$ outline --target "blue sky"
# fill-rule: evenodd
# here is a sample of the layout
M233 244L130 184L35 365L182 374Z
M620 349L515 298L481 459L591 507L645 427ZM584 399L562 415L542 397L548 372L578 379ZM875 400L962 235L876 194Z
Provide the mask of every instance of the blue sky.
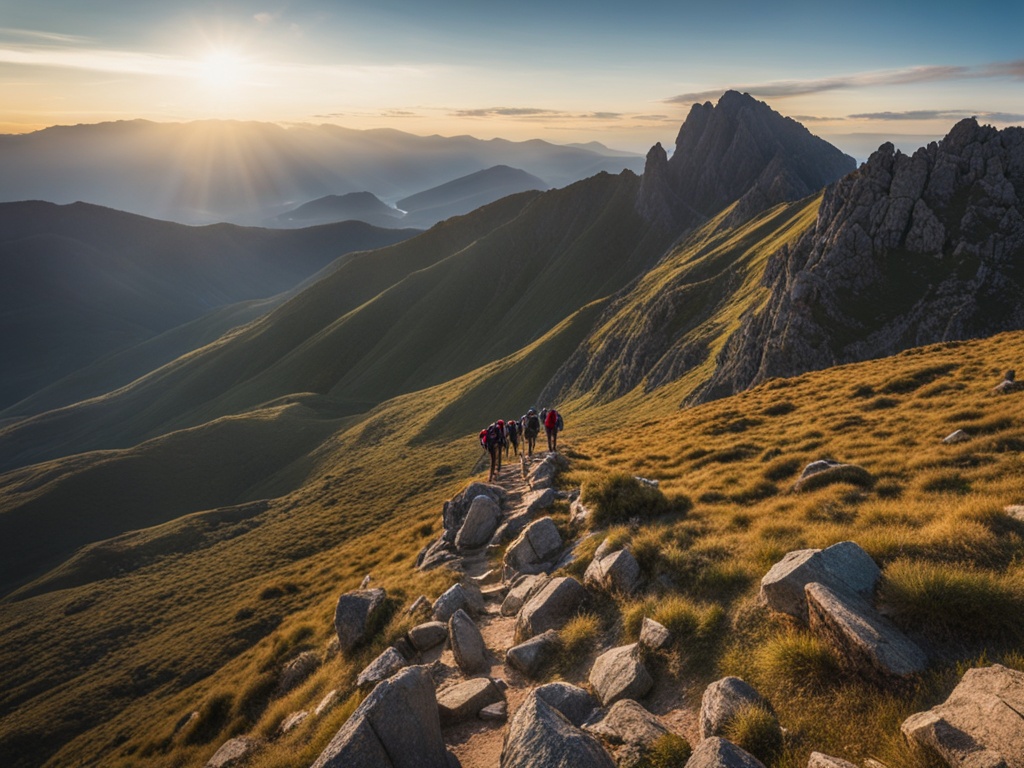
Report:
M746 90L840 145L858 135L939 136L965 114L1000 125L1024 121L1024 3L758 2L739 0L704 3L637 1L612 5L526 0L515 3L384 0L369 2L311 0L267 2L125 2L121 0L0 0L0 132L19 132L49 125L119 119L187 120L208 117L298 122L332 122L356 128L390 126L413 132L547 139L558 142L599 140L612 146L642 151L656 140L670 145L693 100L714 100L726 87Z

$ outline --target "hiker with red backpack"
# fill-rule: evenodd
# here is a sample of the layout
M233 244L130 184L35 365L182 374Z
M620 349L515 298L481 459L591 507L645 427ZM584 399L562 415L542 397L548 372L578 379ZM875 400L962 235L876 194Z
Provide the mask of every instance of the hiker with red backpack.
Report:
M539 434L541 421L535 409L530 408L525 416L523 416L520 422L525 440L524 450L527 450L531 459L534 451L536 440Z
M490 470L488 482L494 482L501 470L501 453L505 442L504 433L504 422L500 420L480 431L480 445L490 453Z
M553 408L544 410L544 423L547 439L549 452L557 452L557 437L558 433L563 427L563 421L561 415Z
M519 442L520 426L518 422L512 419L505 422L506 444L505 449L506 459L508 456L509 448L512 448L513 455L518 455L519 451Z

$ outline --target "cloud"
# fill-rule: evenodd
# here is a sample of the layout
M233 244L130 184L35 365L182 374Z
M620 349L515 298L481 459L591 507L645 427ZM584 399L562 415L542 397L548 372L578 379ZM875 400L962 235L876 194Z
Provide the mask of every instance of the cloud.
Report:
M261 12L254 14L253 18L257 22L262 25L267 25L271 23L275 20L275 16L271 13L267 12Z
M534 108L516 107L496 107L483 109L464 109L454 110L451 114L456 117L514 117L555 116L563 116L565 113L554 110Z
M958 120L971 117L1002 123L1016 123L1024 121L1024 114L1019 114L1000 112L984 112L965 110L910 110L912 111L895 112L887 111L881 112L852 114L847 117L854 120L899 121Z
M956 66L923 66L803 80L772 81L758 84L736 85L681 94L665 99L664 103L687 104L706 101L718 97L727 90L736 90L756 97L779 99L838 90L855 89L876 86L902 85L970 79L990 79L1005 78L1024 79L1024 60L994 63L976 67Z

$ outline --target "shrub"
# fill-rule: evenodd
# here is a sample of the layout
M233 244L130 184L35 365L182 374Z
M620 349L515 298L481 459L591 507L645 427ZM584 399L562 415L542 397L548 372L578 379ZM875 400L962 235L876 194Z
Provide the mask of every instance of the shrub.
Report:
M740 708L724 729L724 736L766 764L771 764L780 756L783 746L783 738L779 724L774 714L763 705L747 705Z
M612 473L597 480L585 483L582 489L581 496L584 502L593 509L591 520L594 527L602 527L615 524L627 524L631 518L650 519L673 511L673 506L660 489L640 481L626 473Z
M989 640L1018 643L1024 639L1024 574L1018 571L1002 575L960 564L933 563L903 559L892 563L886 568L880 598L893 618L904 627L917 629L945 640L960 639L984 642Z
M758 648L754 657L758 678L767 688L785 694L822 693L836 686L842 679L842 669L838 658L830 646L810 634L795 632L790 632L772 637Z
M671 733L667 733L654 742L636 765L636 768L677 768L684 765L689 759L692 753L692 749L689 743L681 737Z
M596 645L599 636L600 626L600 619L592 613L584 613L569 620L559 633L562 645L560 655L561 665L564 670L570 670L583 661Z
M192 725L186 734L184 740L187 745L205 744L215 739L224 727L232 708L233 696L229 693L220 693L205 701Z

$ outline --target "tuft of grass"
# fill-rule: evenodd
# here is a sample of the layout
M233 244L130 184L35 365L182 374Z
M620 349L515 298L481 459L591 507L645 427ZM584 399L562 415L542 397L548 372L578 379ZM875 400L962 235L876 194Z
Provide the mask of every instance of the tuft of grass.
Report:
M198 711L199 715L189 728L184 737L184 743L191 745L205 744L214 740L221 732L227 723L232 710L234 699L232 693L222 692L206 700Z
M635 768L680 768L686 764L692 754L692 749L689 743L684 738L668 732L655 741L635 765Z
M598 527L627 523L634 518L644 520L664 515L677 510L660 489L641 482L628 473L616 472L585 483L581 491L581 497L585 503L592 507L592 525Z
M724 736L738 746L744 749L767 765L773 764L781 755L784 744L782 733L776 715L762 704L749 704L740 708L724 728Z
M562 643L559 655L559 666L565 671L572 670L586 659L596 646L599 636L601 625L599 617L591 613L584 613L570 619L558 634Z
M894 620L905 628L922 632L941 642L960 641L1018 643L1024 641L1024 574L1018 569L1004 575L957 563L933 563L900 558L886 567L880 593L880 600Z
M783 692L789 695L820 694L833 689L843 680L843 672L840 660L830 646L808 633L792 631L772 636L757 648L753 657L758 680L765 689Z

